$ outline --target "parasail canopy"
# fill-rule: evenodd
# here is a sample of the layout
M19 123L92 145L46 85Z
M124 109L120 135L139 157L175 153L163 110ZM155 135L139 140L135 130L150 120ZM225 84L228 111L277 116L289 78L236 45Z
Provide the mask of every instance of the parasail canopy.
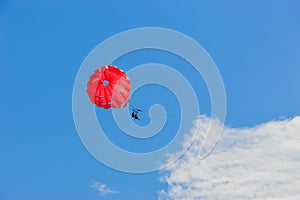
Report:
M130 100L130 80L127 76L126 73L117 67L110 65L106 66L103 66L94 71L94 74L91 75L87 85L87 93L92 103L96 105L101 108L101 107L105 109L111 108L115 108L126 107Z

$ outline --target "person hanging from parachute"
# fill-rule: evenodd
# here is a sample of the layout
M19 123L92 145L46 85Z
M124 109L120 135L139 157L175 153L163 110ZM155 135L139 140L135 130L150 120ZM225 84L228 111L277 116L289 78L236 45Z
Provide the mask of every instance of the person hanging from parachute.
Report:
M138 115L141 110L139 109L134 108L133 110L132 108L132 112L131 117L134 119L140 120L138 116Z
M129 78L124 71L115 66L109 65L107 66L103 66L95 70L93 74L90 77L87 86L87 93L91 102L97 106L97 107L106 109L113 108L124 108L129 105L131 113L131 118L134 120L140 120L139 114L142 112L149 112L147 111L143 111L134 106L132 99L130 99L130 92L131 88L130 84L131 82ZM180 116L172 116L175 118L180 118Z
M95 70L93 75L91 75L87 85L87 93L89 97L91 102L97 106L97 107L106 109L113 108L126 108L130 101L130 80L126 73L117 67L110 65L106 66L103 66ZM131 117L135 120L140 120L138 115L141 110L134 108L132 110Z

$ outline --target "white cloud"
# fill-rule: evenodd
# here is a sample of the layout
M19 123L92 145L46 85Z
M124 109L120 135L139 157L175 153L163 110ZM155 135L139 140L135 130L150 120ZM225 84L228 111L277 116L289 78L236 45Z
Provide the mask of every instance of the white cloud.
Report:
M119 192L110 188L106 185L96 181L93 181L91 185L89 186L92 188L96 189L99 193L101 196L105 196L106 195L119 193Z
M159 192L159 199L183 199L187 200L192 199L218 200L257 199L285 199L287 200L300 199L300 116L287 120L269 122L253 128L233 128L225 127L218 143L215 148L209 156L202 160L197 159L202 141L202 137L198 137L195 142L182 158L163 171L165 175L162 179L168 184L168 189ZM195 134L195 127L191 134L203 135L209 126L207 118L203 117L195 121L195 125L201 126ZM184 145L193 137L189 136ZM219 123L213 123L216 127Z

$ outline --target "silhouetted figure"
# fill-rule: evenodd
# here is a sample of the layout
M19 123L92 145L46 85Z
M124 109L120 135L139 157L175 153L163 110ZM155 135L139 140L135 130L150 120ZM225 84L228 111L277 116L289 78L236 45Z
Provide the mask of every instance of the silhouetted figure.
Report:
M137 109L133 109L133 111L131 115L131 117L135 120L140 120L138 116L138 112L142 110Z

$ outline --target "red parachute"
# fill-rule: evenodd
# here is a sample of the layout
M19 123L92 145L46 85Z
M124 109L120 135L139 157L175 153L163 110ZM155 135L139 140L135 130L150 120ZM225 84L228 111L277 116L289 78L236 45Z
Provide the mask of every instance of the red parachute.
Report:
M109 64L108 66L103 66L95 71L93 75L91 75L89 81L87 85L87 93L92 103L97 105L98 107L102 107L106 109L111 108L115 108L126 107L130 101L129 94L131 88L130 85L130 80L127 76L125 72L118 68Z

